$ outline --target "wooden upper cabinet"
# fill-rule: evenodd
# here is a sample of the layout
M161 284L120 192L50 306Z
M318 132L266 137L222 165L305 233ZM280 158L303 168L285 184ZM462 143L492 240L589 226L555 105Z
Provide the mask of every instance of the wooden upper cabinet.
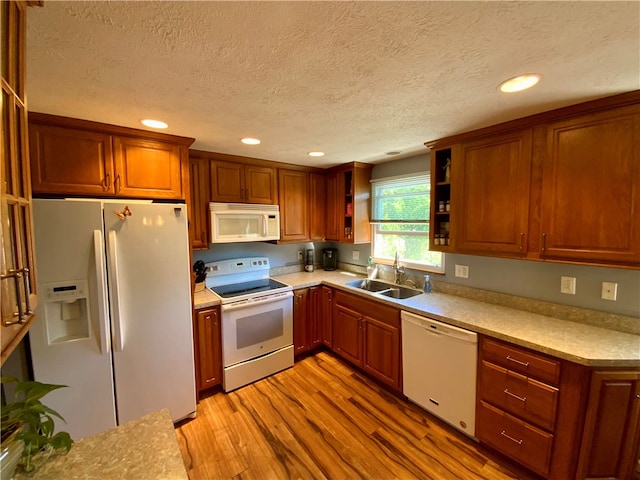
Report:
M640 264L640 148L640 105L629 106L551 124L546 129L546 150L542 163L541 218L541 257L552 258L631 264Z
M245 168L245 181L246 193L245 197L247 203L272 204L276 204L276 173L274 168L248 165Z
M325 238L325 213L326 207L325 176L321 173L309 173L309 194L310 240L315 241L323 241Z
M529 218L529 198L531 163L531 152L532 132L528 130L461 144L460 159L456 159L456 175L452 202L455 208L456 235L454 239L456 249L461 252L505 253L519 255L526 254L527 237Z
M281 235L280 241L284 242L289 241L307 241L309 238L309 173L304 171L282 169L278 169L278 182L280 213L280 221Z
M82 131L31 122L30 127L30 143L32 188L35 193L50 193L100 195L115 194L115 179L111 135L89 131Z
M152 140L123 137L114 137L114 148L115 170L114 188L117 195L124 196L159 198L181 198L182 194L181 161L181 147L174 144Z
M47 194L143 198L184 199L188 194L188 147L195 139L132 129L82 120L30 112L29 116L32 190L37 194Z
M276 187L276 168L241 163L231 161L211 160L211 201L218 202L266 204L275 204L277 196Z
M640 90L566 107L426 143L432 150L432 169L447 159L451 160L451 183L436 178L441 168L432 173L431 241L451 225L451 244L443 247L435 245L433 250L566 262L586 263L637 268L640 263L640 121ZM437 203L447 199L451 197L450 212L438 212Z
M341 208L342 202L339 196L339 189L338 185L339 179L339 172L329 172L325 174L326 201L325 218L325 239L327 240L340 241L340 220Z
M210 212L209 208L210 196L209 189L210 185L209 176L209 160L205 158L196 157L192 155L189 160L190 166L190 203L189 207L190 219L190 226L189 230L192 249L208 249L209 245L209 232Z
M370 181L372 165L353 162L330 169L326 174L327 203L326 208L326 239L349 243L369 243L371 239L371 227L369 221L371 197Z

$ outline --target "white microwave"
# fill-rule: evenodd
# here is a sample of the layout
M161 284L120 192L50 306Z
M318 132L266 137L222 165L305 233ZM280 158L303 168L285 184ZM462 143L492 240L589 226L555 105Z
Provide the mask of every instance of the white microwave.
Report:
M211 243L227 243L280 240L280 214L278 205L225 203L210 203L211 227Z

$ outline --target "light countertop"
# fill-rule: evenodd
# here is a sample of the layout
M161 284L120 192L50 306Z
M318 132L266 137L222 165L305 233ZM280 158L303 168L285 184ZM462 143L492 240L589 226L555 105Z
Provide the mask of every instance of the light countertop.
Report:
M601 367L640 367L640 335L555 317L551 314L542 314L455 295L436 292L429 294L422 294L403 300L394 299L347 286L345 282L364 277L349 272L317 270L311 273L299 272L277 276L278 280L291 286L295 289L323 284L397 307L404 310L526 347L583 365ZM196 309L220 303L214 293L201 294L204 303L196 303ZM597 315L601 312L590 312ZM636 319L627 318L632 322Z
M16 475L15 479L62 480L119 480L123 479L150 480L188 480L188 478L179 449L173 423L168 410L161 410L98 434L87 437L75 442L68 454L53 453L43 465L30 475Z

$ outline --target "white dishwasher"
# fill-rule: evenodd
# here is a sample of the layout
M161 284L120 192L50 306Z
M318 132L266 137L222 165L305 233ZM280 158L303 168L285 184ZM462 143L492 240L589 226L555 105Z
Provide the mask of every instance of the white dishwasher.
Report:
M402 324L403 392L409 399L469 436L475 437L475 410L477 359L477 337L476 333L407 312L401 311Z

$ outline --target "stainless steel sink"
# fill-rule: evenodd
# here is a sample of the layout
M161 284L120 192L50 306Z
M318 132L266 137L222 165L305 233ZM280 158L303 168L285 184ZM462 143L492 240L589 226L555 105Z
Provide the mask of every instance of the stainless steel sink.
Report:
M346 283L346 285L357 288L365 290L372 292L378 292L383 290L387 290L393 287L391 284L375 280L362 279L351 281Z
M368 291L373 293L377 293L391 298L400 299L406 299L420 294L423 292L416 290L375 280L361 279L363 280L356 280L345 283L346 285Z
M398 286L400 287L393 287L387 290L378 292L382 295L393 298L398 299L404 299L412 297L420 294L423 292L412 289Z

